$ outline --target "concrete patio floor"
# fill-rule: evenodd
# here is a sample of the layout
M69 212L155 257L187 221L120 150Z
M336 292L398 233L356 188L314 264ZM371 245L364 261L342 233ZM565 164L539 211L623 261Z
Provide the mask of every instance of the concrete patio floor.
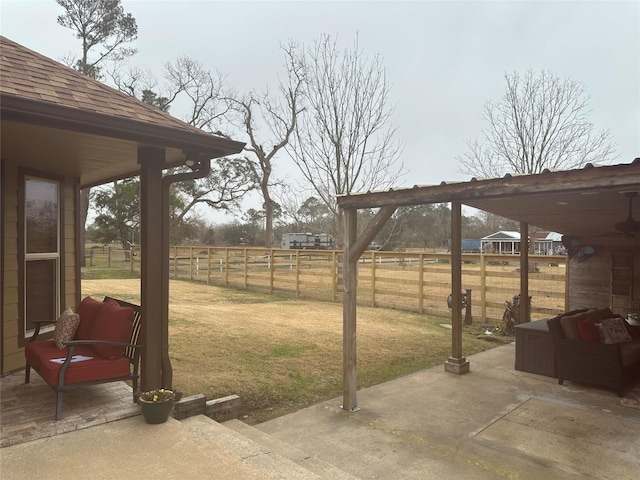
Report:
M360 410L351 414L340 409L341 399L333 399L253 427L234 421L221 425L204 418L181 422L172 419L163 425L148 425L138 416L0 449L1 478L24 479L69 479L69 464L81 476L95 479L161 475L165 478L222 479L280 478L443 479L578 479L636 479L640 470L640 410L623 406L614 393L567 382L561 387L555 379L513 370L515 345L509 344L469 357L472 372L462 376L446 373L441 365L357 392ZM319 462L330 466L331 475L317 472ZM278 460L280 468L268 467Z

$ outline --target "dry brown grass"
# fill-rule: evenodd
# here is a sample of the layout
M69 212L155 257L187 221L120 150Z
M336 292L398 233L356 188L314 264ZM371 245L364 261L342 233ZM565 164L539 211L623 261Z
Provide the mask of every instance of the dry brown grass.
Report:
M172 281L170 285L170 352L174 373L174 387L188 395L203 393L210 399L237 393L242 399L242 414L249 423L257 423L326 399L341 395L342 371L342 304L305 301L181 281ZM432 365L444 363L451 350L450 330L440 327L449 320L415 313L380 308L358 307L358 386L363 387L382 382ZM83 280L83 294L95 296L109 295L136 303L140 301L138 279L114 279L110 280ZM468 355L494 346L467 333L464 337L464 352Z

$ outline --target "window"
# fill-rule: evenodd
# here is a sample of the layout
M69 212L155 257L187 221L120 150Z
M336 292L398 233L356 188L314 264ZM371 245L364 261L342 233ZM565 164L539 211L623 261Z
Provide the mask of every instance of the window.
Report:
M43 319L57 319L60 309L60 262L61 258L60 245L60 183L57 181L25 175L23 184L24 212L21 220L24 258L23 305L23 323L25 338L33 329L32 320Z

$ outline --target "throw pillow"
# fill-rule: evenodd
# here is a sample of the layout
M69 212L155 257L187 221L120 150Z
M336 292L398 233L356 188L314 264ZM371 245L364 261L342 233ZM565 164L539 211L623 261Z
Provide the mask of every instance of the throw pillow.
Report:
M589 319L589 315L587 311L573 315L561 317L560 321L565 337L569 340L581 340L578 329L578 322L582 320Z
M134 311L129 307L122 307L115 301L109 299L104 305L99 312L92 329L91 334L91 340L104 340L129 343L132 335ZM101 357L111 360L116 360L124 355L125 347L100 344L94 344L93 348Z
M74 313L72 309L68 306L58 319L55 325L54 336L54 342L57 348L62 349L66 348L64 342L72 340L78 328L80 322L80 318L78 314Z
M600 338L598 330L593 320L587 319L578 321L578 327L579 335L582 340L586 342L600 342Z
M96 300L91 297L87 297L82 300L77 309L77 312L80 317L80 323L76 335L76 339L81 340L88 340L92 338L91 335L92 329L99 312L105 304L103 302Z
M615 318L604 319L601 324L601 328L599 330L601 343L612 344L628 342L633 341L626 329L622 318L617 317Z

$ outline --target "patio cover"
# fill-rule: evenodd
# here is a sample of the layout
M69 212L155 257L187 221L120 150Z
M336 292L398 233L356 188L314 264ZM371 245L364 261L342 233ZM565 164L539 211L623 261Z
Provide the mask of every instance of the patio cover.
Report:
M637 245L638 239L623 235L616 231L615 224L628 217L628 199L622 194L629 191L640 192L640 157L628 164L600 166L589 164L580 169L564 171L545 171L539 174L525 175L508 175L494 179L472 179L467 182L443 182L439 185L389 189L385 191L354 193L338 196L337 202L345 217L344 240L343 361L343 408L351 411L357 410L356 385L356 296L357 260L398 207L452 202L452 220L451 242L452 260L452 301L454 305L461 305L461 204L519 221L521 234L527 237L529 225L577 238L585 245L630 246ZM468 364L462 354L462 310L454 308L452 312L452 355L444 366L448 371L463 373L468 371ZM521 298L528 298L528 250L521 249ZM358 236L357 209L377 209L378 213ZM521 318L528 318L529 303L521 302Z

